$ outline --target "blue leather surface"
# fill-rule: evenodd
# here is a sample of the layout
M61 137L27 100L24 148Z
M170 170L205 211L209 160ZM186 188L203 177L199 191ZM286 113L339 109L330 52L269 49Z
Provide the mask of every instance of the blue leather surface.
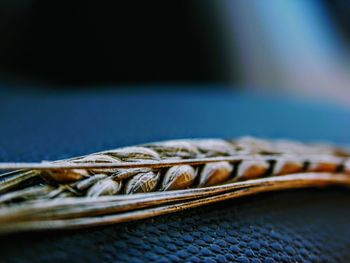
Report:
M44 159L55 159L78 155L100 150L150 141L189 137L232 137L250 134L265 137L285 137L301 140L325 140L350 144L350 111L333 106L293 100L280 97L237 94L216 88L212 90L206 89L157 90L117 91L112 89L88 91L45 91L37 89L30 89L20 92L13 90L2 90L0 100L0 161L36 161ZM181 262L185 261L204 262L348 262L350 258L350 209L350 193L343 189L333 188L320 190L312 189L264 194L141 221L85 230L13 235L0 238L1 245L0 262Z

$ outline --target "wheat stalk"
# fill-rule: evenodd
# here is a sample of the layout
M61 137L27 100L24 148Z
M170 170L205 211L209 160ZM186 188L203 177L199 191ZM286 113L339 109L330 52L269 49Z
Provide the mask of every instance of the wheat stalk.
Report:
M0 233L37 229L68 228L106 224L144 218L185 209L218 201L262 192L294 188L336 185L350 186L349 151L329 145L308 145L287 141L267 141L251 138L242 138L237 140L225 140L213 139L168 141L106 151L60 161L36 163L0 163L0 169L22 169L0 175Z

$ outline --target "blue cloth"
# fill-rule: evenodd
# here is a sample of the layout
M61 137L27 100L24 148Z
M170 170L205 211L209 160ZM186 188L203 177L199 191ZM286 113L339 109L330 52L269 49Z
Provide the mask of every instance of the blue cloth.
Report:
M350 141L350 111L333 105L286 98L280 95L233 93L219 87L208 87L192 89L169 87L165 89L158 88L123 90L97 88L93 90L47 90L39 89L13 90L1 89L0 106L0 161L34 161L58 159L123 146L159 140L198 137L232 137L251 135L269 138L288 138L306 141L317 140L327 140L348 145ZM200 262L348 262L350 258L350 208L350 193L340 188L318 190L311 189L263 194L140 221L90 229L48 233L22 234L0 237L1 247L0 262L181 262L185 261Z

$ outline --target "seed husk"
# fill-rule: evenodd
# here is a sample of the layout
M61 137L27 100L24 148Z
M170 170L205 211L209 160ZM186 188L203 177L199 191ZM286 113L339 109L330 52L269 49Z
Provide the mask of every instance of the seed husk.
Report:
M168 169L164 176L163 182L162 183L161 190L165 191L168 190L172 190L185 189L192 186L195 180L197 173L197 172L192 166L186 165L181 165L179 166L175 166Z
M145 173L141 173L136 175L127 182L125 188L125 193L127 194L142 193L150 192L155 190L159 182L160 178L160 173L158 172L149 172Z
M115 181L109 178L107 178L102 180L101 180L94 184L87 192L87 197L96 197L106 195L114 195L118 193L121 189L122 187L122 183L119 181Z
M236 178L240 180L245 179L252 179L260 177L266 174L270 166L268 162L264 161L256 160L252 161L243 161L243 162L239 164L236 176Z
M199 186L210 186L222 183L229 179L232 173L233 169L233 165L228 162L219 162L215 163L211 163L204 165L204 166L200 174L200 179Z
M304 162L296 159L284 160L277 159L274 165L272 174L275 175L282 175L300 172L304 170Z

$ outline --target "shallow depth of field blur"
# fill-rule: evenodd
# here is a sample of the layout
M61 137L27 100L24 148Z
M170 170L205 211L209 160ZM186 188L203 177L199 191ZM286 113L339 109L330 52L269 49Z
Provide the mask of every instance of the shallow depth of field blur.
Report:
M163 88L173 85L193 85L202 88L215 85L255 92L291 94L308 98L326 100L346 105L350 104L350 2L345 0L322 1L312 0L203 0L151 1L86 1L6 0L0 2L0 82L15 85L58 88L125 87L146 87L161 84Z

